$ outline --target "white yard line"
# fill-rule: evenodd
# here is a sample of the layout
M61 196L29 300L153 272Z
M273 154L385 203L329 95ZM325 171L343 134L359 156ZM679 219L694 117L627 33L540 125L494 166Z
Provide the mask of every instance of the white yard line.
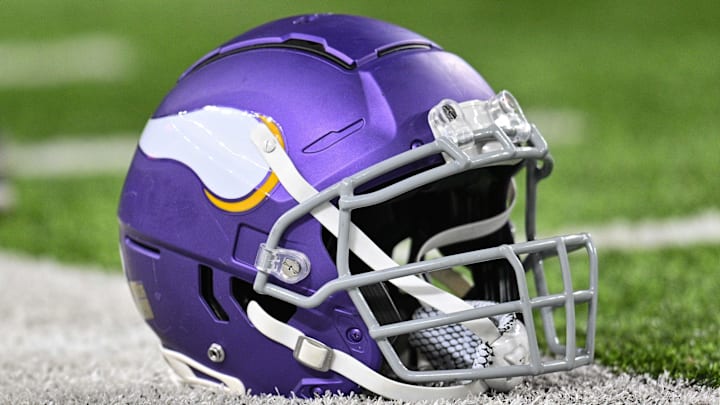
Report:
M62 138L57 140L34 144L9 144L4 154L8 160L7 169L12 176L19 177L47 177L84 175L110 173L122 173L128 169L138 138L138 134L114 134L101 137L82 137Z
M9 210L14 204L15 198L13 189L6 179L0 178L0 213Z
M544 137L551 146L574 144L581 141L587 127L587 122L586 115L583 111L568 108L564 109L536 108L529 108L525 111L527 118L536 125Z
M115 134L102 137L75 137L35 144L9 144L4 154L7 160L7 167L12 177L23 177L83 176L95 174L123 174L128 168L137 143L138 134ZM620 249L657 248L707 243L720 243L720 211L712 209L706 211L676 218L652 219L635 222L618 221L607 224L590 224L544 233L547 236L578 232L590 232L600 249Z
M16 40L0 40L0 89L15 88L36 88L88 82L111 82L129 78L134 70L135 52L133 47L126 39L108 34L98 33L46 41Z
M616 221L602 225L574 226L570 229L557 232L561 234L579 232L589 232L599 249L627 250L634 249L646 249L703 244L720 243L720 212L714 209L688 216L672 218L645 220L636 222L624 221Z

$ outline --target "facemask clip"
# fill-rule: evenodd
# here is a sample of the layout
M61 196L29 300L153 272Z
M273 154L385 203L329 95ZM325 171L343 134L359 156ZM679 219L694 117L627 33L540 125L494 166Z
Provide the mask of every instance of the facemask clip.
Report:
M289 284L295 284L306 278L310 272L310 261L306 255L302 252L290 249L278 248L270 249L264 243L260 245L256 259L255 266L258 270L264 273L270 274L282 281Z

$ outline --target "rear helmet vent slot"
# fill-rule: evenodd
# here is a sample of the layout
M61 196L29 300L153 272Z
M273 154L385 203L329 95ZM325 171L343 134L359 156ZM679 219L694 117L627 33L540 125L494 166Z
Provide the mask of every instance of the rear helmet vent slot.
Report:
M154 259L159 259L160 255L160 250L157 248L146 243L141 242L135 239L129 237L125 237L125 245L131 249L145 256L150 257Z
M210 267L203 265L199 265L200 287L200 293L205 303L214 315L217 320L228 322L229 318L226 312L217 300L214 294L213 279L213 271Z
M355 62L350 63L339 56L328 51L322 43L299 39L289 39L283 42L260 43L241 47L218 53L199 63L181 76L181 79L198 70L206 66L227 56L258 49L291 49L312 54L324 59L346 70L354 70L357 66Z
M432 48L430 45L426 44L418 43L413 44L402 44L393 46L377 51L377 55L379 58L387 55L392 53L404 51L409 50L428 50Z
M247 312L247 306L251 301L255 301L266 311L272 316L282 322L287 323L291 317L295 314L297 307L288 303L275 298L257 293L253 288L251 284L237 278L231 278L231 289L233 297L245 312Z

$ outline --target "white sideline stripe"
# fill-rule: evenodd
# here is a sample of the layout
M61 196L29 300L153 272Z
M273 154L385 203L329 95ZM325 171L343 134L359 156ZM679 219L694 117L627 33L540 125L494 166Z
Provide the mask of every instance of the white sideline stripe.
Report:
M567 108L557 109L537 107L530 108L525 111L527 118L536 125L550 146L564 145L571 145L579 142L586 131L587 125L587 121L585 113L581 111Z
M136 147L138 138L137 134L115 134L101 137L70 138L34 144L9 144L4 154L7 159L7 168L12 176L21 177L46 177L67 176L114 173L120 174L127 170Z
M561 234L574 233L583 230L590 233L598 249L628 250L633 249L645 249L702 244L720 243L720 211L711 209L690 216L675 218L644 220L636 222L622 221L617 221L601 226L576 226L557 232Z
M0 88L38 88L85 82L111 82L129 78L134 70L135 51L132 45L123 38L103 33L90 34L47 41L18 40L12 41L6 40L0 41Z
M0 177L0 214L4 211L9 210L14 204L15 199L14 192L11 186L4 180Z

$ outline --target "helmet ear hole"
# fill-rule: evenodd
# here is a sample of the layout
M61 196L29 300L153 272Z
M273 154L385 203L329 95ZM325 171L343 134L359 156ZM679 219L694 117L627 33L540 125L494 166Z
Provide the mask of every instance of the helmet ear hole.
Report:
M235 277L231 277L231 292L234 299L246 315L248 304L252 301L256 301L264 310L275 318L283 322L288 322L295 313L297 309L297 307L281 300L265 295L258 294L253 288L252 284Z
M216 319L222 321L227 322L229 318L225 310L215 297L213 286L213 269L205 265L199 265L200 291L201 296L207 307L209 308Z

